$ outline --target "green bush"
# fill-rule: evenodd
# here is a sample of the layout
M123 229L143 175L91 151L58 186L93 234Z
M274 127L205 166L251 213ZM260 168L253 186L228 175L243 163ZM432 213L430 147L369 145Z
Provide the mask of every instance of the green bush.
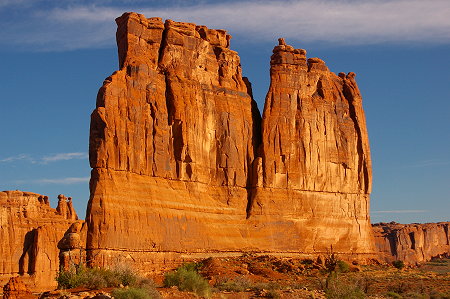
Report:
M400 269L404 268L405 265L403 261L399 260L395 260L397 261L393 261L392 264L395 268Z
M400 299L403 298L402 296L395 292L389 291L391 292L389 292L385 295L388 296L390 298Z
M169 287L173 286L177 286L181 291L188 291L193 292L200 296L208 298L210 297L212 292L210 284L198 273L199 264L189 263L191 264L185 264L173 271L165 274L164 282L164 286Z
M359 299L365 298L365 294L361 288L359 287L357 283L345 282L339 278L336 272L331 272L328 276L326 280L324 290L327 299Z
M340 260L338 261L337 262L337 269L340 271L338 272L346 273L350 271L350 265L344 261Z
M122 285L123 286L130 286L135 285L138 281L140 279L138 274L133 270L129 267L124 265L120 265L112 269L115 276L117 276L118 279Z
M56 281L58 282L58 288L61 289L68 289L73 288L84 285L86 283L87 279L87 271L85 267L81 266L79 267L73 267L68 270L64 270L57 273Z
M99 289L107 287L131 286L136 284L140 277L131 269L123 266L112 269L98 268L87 268L80 264L79 266L73 267L68 270L63 270L58 273L56 279L58 283L58 288L61 289L75 288L81 286L92 289Z

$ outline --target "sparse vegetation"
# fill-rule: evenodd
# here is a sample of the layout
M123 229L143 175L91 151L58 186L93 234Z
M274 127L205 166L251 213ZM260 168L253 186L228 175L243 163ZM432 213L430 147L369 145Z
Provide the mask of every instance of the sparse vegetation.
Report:
M386 296L388 296L390 298L401 299L402 297L402 296L394 292L391 291L387 293Z
M98 289L108 287L128 286L133 284L138 280L138 276L130 268L121 267L116 269L94 268L88 268L82 265L77 265L68 270L63 270L58 273L56 279L58 283L58 288L65 289L73 288L82 286L91 289Z
M113 292L114 298L120 299L125 298L134 298L138 299L142 298L149 299L157 299L161 297L156 290L153 281L149 279L141 277L130 268L123 265L118 266L112 269L98 268L88 268L83 265L75 265L68 270L63 270L59 272L56 278L59 289L69 289L79 287L85 287L91 289L100 289L108 287L118 287ZM120 287L127 287L125 288L118 288Z
M332 272L327 276L323 289L327 298L332 299L354 299L365 298L365 294L363 290L359 286L357 282L347 282L341 279L336 272Z
M325 267L327 271L331 273L332 272L336 271L337 266L339 261L337 255L332 252L330 252L325 259Z
M109 289L118 288L109 293L116 298L161 298L158 291L167 298L179 296L192 296L192 294L181 295L183 291L192 292L202 297L211 297L213 290L203 276L215 281L214 290L218 298L225 296L233 298L243 295L253 298L278 298L286 296L290 298L344 298L405 298L450 299L448 288L450 268L449 260L434 260L417 267L409 267L401 272L389 265L358 265L358 271L351 270L354 266L341 260L335 255L330 255L317 261L263 256L247 256L232 258L211 258L200 263L185 264L175 270L165 274L164 288L157 290L152 280L139 277L128 267L117 267L113 269L88 269L81 267L59 273L59 282L66 287L82 286L96 289L106 286L115 285ZM77 292L77 290L63 290L67 292ZM108 288L101 291L108 292Z
M337 263L337 269L339 272L346 273L350 271L350 266L347 262L340 260L338 260Z
M129 288L125 288L117 289L113 290L112 295L115 299L151 299L160 298L159 294L151 291L145 288L140 288L133 287Z
M405 265L403 261L399 260L395 260L397 261L393 261L392 264L395 268L400 269L404 268Z
M227 279L219 281L215 284L215 287L222 291L241 292L252 289L253 284L248 278L240 276L238 276L232 279Z
M208 282L197 272L202 265L194 263L189 263L181 266L174 271L165 274L164 282L164 286L169 287L176 286L182 291L188 291L193 292L202 297L209 298L212 293L212 289Z

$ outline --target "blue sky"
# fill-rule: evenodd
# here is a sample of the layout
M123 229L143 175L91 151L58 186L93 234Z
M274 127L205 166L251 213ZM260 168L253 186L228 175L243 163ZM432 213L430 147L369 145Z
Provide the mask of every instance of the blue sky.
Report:
M278 1L101 1L0 0L0 54L2 59L0 77L0 190L18 189L49 195L54 207L58 193L72 196L78 213L83 219L89 194L88 182L90 170L87 157L90 113L94 109L96 94L104 79L118 68L114 19L126 11L136 11L150 17L156 16L205 25L211 28L227 29L232 36L231 48L239 52L244 73L253 84L255 98L261 110L269 83L269 58L279 36L296 48L306 48L308 57L319 57L325 60L329 68L336 73L354 71L362 93L368 126L373 165L372 221L423 222L449 221L450 206L450 1L444 0L389 0Z

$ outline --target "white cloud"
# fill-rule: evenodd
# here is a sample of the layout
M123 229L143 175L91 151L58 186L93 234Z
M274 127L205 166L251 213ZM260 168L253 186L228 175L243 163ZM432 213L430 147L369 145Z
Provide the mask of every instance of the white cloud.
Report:
M51 179L47 178L38 179L30 180L17 180L12 182L12 183L20 185L29 184L36 184L40 185L53 184L70 185L74 184L85 183L89 182L90 178L91 177L65 177L61 178L55 178Z
M416 168L430 167L437 166L446 166L450 164L450 161L446 160L441 160L436 159L432 160L428 160L420 161L416 163L409 166L409 167Z
M82 152L73 152L71 153L57 153L38 158L34 157L29 154L21 154L1 159L0 158L0 162L7 163L19 161L26 161L34 164L38 163L39 164L47 164L53 162L64 161L76 159L87 159L89 154Z
M51 155L45 156L41 159L42 163L45 164L52 162L62 161L76 159L86 159L88 158L88 154L86 153L78 152L74 152L72 153L59 153Z
M31 158L31 156L27 154L19 154L19 155L7 157L7 158L0 159L0 162L8 163L10 162L21 161L26 160L31 162L35 161Z
M67 177L65 178L49 179L45 178L43 179L39 179L31 181L31 183L42 184L62 184L66 185L73 184L84 183L89 182L90 178L91 177Z
M401 214L418 213L425 213L429 211L427 210L384 210L380 211L371 211L371 214Z
M272 41L281 36L293 41L313 42L318 41L334 44L363 44L408 42L437 44L450 42L450 1L446 0L425 1L421 0L370 0L352 1L348 0L322 1L307 0L299 1L254 1L240 1L183 5L173 5L164 8L132 4L118 7L103 1L88 5L74 5L43 10L38 7L31 12L29 18L20 22L28 22L26 26L18 24L19 28L10 28L15 35L6 34L3 43L9 43L8 38L17 44L25 44L52 49L69 49L113 46L115 28L114 19L125 11L136 11L144 14L148 17L156 16L206 25L211 28L225 28L232 34L244 35L248 40L259 40Z

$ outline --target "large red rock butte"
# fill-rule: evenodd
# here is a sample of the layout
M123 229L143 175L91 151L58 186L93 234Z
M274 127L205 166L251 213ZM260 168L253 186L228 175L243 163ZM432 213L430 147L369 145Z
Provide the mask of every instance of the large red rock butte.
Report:
M19 191L2 191L0 197L0 286L4 285L12 277L20 275L28 286L34 290L46 290L55 288L57 284L55 280L56 274L59 269L59 251L57 245L67 230L72 224L77 222L77 216L73 208L71 199L59 194L58 209L51 208L48 197L35 193Z
M229 48L230 36L223 30L213 30L203 26L145 17L135 13L126 13L117 19L117 39L120 69L105 80L98 94L96 108L92 113L90 134L91 194L87 212L87 251L95 265L106 265L121 259L130 261L142 269L161 269L182 258L238 254L247 251L286 255L318 256L331 250L351 259L365 260L374 256L375 250L369 215L369 195L371 188L371 165L367 133L361 97L353 73L334 75L319 58L306 59L306 50L292 48L281 39L271 58L271 83L266 99L262 119L252 95L250 83L242 74L239 56Z
M4 285L4 295L9 298L25 298L30 295L27 287L34 291L50 290L56 287L55 276L58 270L89 261L94 265L109 267L124 262L143 272L162 271L185 259L239 255L244 252L313 258L334 251L342 259L363 261L373 258L388 262L399 259L411 264L442 256L450 256L449 223L403 225L395 223L369 225L369 194L371 190L371 166L368 140L361 97L353 73L334 75L319 58L306 59L306 51L288 46L282 38L274 49L270 64L271 84L268 91L262 118L253 99L249 81L242 76L238 54L229 49L230 36L223 30L212 30L203 26L145 17L135 13L127 13L118 19L119 70L104 81L97 98L97 106L92 114L90 138L91 192L86 222L78 219L70 199L60 194L56 210L51 208L47 196L23 191L0 191L0 286Z

